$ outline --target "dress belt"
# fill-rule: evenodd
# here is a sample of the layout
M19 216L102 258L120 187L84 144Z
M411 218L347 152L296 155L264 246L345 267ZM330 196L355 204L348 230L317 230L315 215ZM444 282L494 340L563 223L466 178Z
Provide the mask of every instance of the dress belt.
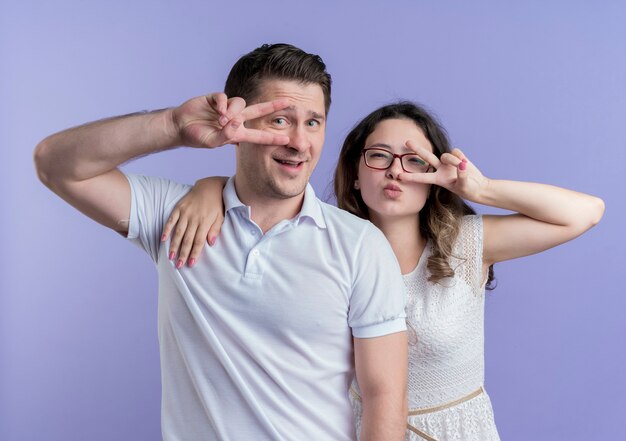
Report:
M431 407L414 409L409 409L408 416L422 415L439 411L450 408L470 400L485 392L483 386L481 386L473 392L458 399L439 405ZM418 435L427 441L436 441L438 440L423 432L407 422L407 429ZM352 387L350 387L350 392L356 400L361 401L361 398L357 391Z

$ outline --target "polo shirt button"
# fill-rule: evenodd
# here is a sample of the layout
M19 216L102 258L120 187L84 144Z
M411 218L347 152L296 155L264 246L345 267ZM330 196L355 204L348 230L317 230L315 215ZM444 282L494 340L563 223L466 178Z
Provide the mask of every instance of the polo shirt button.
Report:
M256 235L256 230L252 229L250 230L250 234L255 235Z
M252 251L252 253L254 256L258 256L259 255L259 251L256 249Z

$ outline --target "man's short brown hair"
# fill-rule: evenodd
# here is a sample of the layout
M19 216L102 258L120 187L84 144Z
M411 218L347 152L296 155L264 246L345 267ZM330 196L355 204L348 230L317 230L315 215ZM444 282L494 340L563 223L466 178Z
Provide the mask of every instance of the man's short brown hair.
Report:
M326 71L326 66L319 55L307 53L297 47L287 44L265 44L240 58L232 68L226 81L224 92L229 97L240 97L251 103L261 94L259 88L262 81L272 79L296 81L306 84L318 84L322 89L325 101L325 110L327 114L331 103L331 77Z

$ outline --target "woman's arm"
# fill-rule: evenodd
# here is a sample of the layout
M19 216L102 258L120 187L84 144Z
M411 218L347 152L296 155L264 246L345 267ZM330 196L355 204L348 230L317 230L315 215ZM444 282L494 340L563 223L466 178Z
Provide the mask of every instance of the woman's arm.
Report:
M514 211L519 214L504 216L484 215L484 231L483 260L487 265L540 252L574 239L598 223L602 218L604 211L604 204L602 200L593 196L545 184L498 180L488 180L488 184L474 202Z
M177 203L164 227L161 239L162 242L166 241L174 231L171 241L168 256L170 260L177 259L175 267L180 268L186 263L191 267L195 264L204 246L206 240L210 246L214 245L224 220L224 208L222 194L227 178L223 177L209 177L197 181L191 191Z
M410 146L436 169L436 173L414 174L403 173L400 178L405 181L428 183L442 186L469 201L517 212L513 215L484 215L484 231L483 260L486 266L502 261L537 253L571 240L582 234L600 221L604 212L604 202L599 198L589 195L549 185L535 183L488 179L472 164L460 150L456 149L450 154L446 153L439 160L431 153L408 142Z

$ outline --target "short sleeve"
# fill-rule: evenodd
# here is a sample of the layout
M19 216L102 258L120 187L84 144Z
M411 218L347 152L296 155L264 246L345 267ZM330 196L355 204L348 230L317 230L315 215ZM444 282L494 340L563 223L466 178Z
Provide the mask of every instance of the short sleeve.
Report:
M405 311L406 297L405 288L398 262L388 242L380 230L368 223L360 240L356 245L356 252L354 256L354 263L355 275L352 293L350 300L349 321L353 336L359 338L369 338L382 336L406 330Z
M131 205L128 235L127 238L145 251L156 264L158 261L159 250L161 242L160 238L164 224L175 204L190 190L190 186L177 183L168 179L128 174L126 176L129 182L131 190Z
M483 266L483 220L481 215L466 215L461 220L459 234L453 250L454 258L454 263L453 268L456 274L470 286L475 289L482 286L483 278L482 270Z

